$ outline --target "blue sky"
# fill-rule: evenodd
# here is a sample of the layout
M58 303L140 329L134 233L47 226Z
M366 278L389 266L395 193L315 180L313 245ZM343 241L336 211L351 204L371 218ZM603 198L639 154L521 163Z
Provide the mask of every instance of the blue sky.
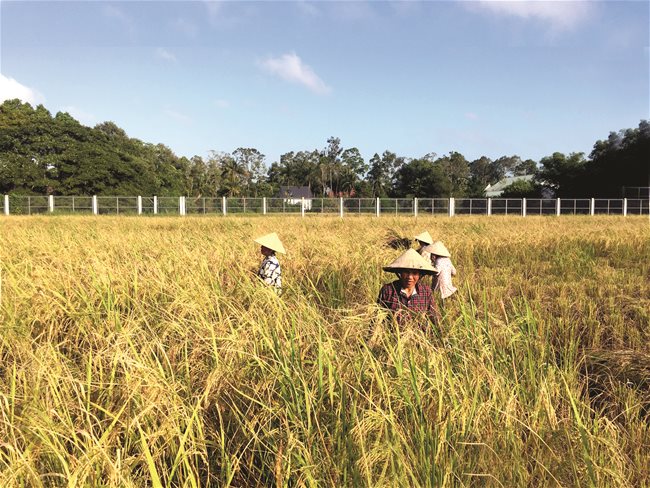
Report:
M195 1L0 1L0 100L18 97L33 104L42 103L52 112L66 111L88 126L111 119L132 137L169 146L179 156L207 155L210 150L231 152L239 147L255 147L267 156L268 166L284 152L323 148L329 135L340 137L343 147L358 147L365 159L389 149L406 158L459 151L469 160L515 154L537 160L554 152L590 151L594 142L614 130L637 126L640 120L650 118L650 8L648 2L477 1L219 2Z

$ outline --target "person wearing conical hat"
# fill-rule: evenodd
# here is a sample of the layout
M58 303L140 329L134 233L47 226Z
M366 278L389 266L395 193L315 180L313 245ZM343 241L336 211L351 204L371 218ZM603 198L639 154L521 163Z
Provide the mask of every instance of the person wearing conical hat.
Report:
M276 233L271 233L258 238L253 241L261 245L260 251L264 258L257 274L262 281L268 285L273 287L276 291L280 292L282 284L281 275L281 269L280 264L276 256L276 252L286 254L285 248Z
M450 258L450 253L444 244L440 241L437 241L426 247L426 251L430 253L432 257L432 262L435 267L439 271L435 286L433 291L439 291L443 300L454 294L458 289L452 285L452 276L456 276L456 270Z
M423 232L415 236L414 239L420 246L417 251L425 260L429 261L431 260L431 256L429 252L425 250L427 246L433 243L433 239L431 235L426 231Z
M437 270L413 249L409 249L390 264L382 269L397 274L398 280L389 283L382 286L377 301L379 305L395 313L396 320L400 325L411 318L422 323L420 319L424 316L434 323L438 323L440 319L440 314L430 286L420 282L422 276L435 274Z

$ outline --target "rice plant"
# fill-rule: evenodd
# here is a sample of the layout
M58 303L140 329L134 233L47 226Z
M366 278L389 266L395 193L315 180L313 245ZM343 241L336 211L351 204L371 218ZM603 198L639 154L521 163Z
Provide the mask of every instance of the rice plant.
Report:
M460 217L448 218L220 217L154 218L53 216L0 219L0 487L105 486L117 487L306 486L650 486L650 226L644 217ZM444 302L443 321L428 332L397 326L374 304L381 284L395 279L380 269L400 253L394 244L425 230L446 243L458 272L458 295ZM279 297L256 281L252 272L262 259L252 238L277 231L289 253L281 258L284 293Z

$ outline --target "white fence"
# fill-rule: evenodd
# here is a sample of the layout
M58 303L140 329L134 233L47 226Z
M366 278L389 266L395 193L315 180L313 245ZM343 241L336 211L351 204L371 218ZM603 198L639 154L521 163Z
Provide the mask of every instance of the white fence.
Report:
M0 204L0 212L5 215L29 215L54 213L63 214L174 215L285 214L299 214L303 216L312 214L345 215L443 215L447 216L462 215L608 215L650 215L650 199L525 199L503 198L424 198L406 199L378 198L320 198L302 199L298 201L281 198L218 198L116 196L39 196L5 195Z

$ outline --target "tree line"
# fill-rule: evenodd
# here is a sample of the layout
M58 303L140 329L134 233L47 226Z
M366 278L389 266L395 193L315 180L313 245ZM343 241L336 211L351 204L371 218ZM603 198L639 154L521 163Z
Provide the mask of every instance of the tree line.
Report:
M129 136L113 122L103 122L91 128L81 124L66 112L58 112L54 116L41 104L35 108L16 99L5 101L0 107L0 193L72 195L185 195L195 197L238 196L276 196L281 186L309 186L315 196L384 197L483 197L487 185L495 183L506 176L535 175L532 180L518 181L507 187L504 196L533 197L548 194L560 197L620 197L622 186L649 187L650 123L642 119L638 127L610 133L607 139L597 141L588 157L578 152L567 154L556 152L537 161L513 155L491 159L484 156L469 162L459 151L441 155L432 152L416 158L400 156L388 150L374 154L367 162L356 147L344 148L339 138L330 136L324 147L282 154L278 160L267 166L265 155L254 148L238 148L231 152L211 151L208 156L179 157L164 144L151 144Z

